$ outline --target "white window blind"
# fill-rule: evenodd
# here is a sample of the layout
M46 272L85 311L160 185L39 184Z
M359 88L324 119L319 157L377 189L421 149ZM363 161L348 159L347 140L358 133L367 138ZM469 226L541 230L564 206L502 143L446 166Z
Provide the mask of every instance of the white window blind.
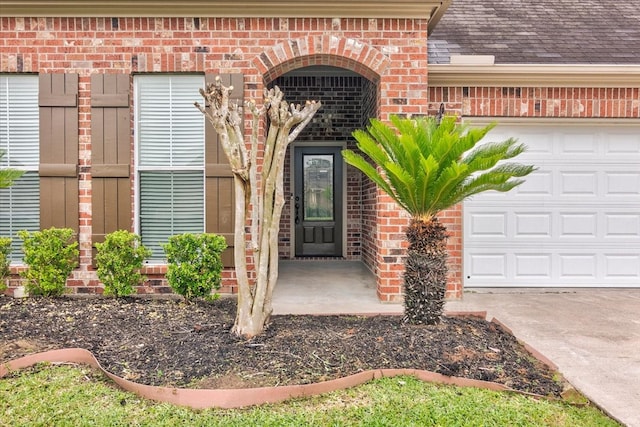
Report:
M138 225L143 244L153 251L151 259L157 261L164 259L164 252L161 246L170 236L187 232L200 233L204 230L204 117L192 104L200 97L198 90L205 85L203 76L180 75L136 76L137 104L137 157L139 200L139 211Z
M39 179L38 175L39 153L38 77L33 75L0 75L0 150L5 152L0 164L0 168L9 167L25 171L24 175L10 188L0 189L0 236L13 238L11 260L21 260L21 242L15 234L20 230L35 231L39 229Z

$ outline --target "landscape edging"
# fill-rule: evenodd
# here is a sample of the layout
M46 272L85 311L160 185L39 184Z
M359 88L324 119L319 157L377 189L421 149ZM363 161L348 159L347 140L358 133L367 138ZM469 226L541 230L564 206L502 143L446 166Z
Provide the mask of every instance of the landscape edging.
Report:
M423 381L460 386L482 388L497 391L508 391L526 395L532 394L518 391L497 383L458 377L451 377L429 371L414 369L386 369L370 370L332 380L311 384L239 389L192 389L144 385L120 377L104 369L90 351L80 348L68 348L32 354L3 363L0 367L0 379L14 371L30 367L39 363L71 363L88 365L102 372L124 390L132 392L146 399L197 409L216 408L230 409L269 403L277 403L293 398L308 397L353 387L377 378L410 375ZM541 398L545 396L533 395Z
M538 398L550 399L549 397L512 389L500 383L444 375L430 371L415 369L384 369L370 370L332 380L310 384L238 389L194 389L146 385L137 383L118 376L104 369L90 351L80 348L67 348L37 353L11 360L0 365L0 379L17 370L27 368L42 362L55 363L72 363L88 365L101 371L125 391L129 391L147 399L198 409L215 408L230 409L263 404L282 402L289 399L313 396L360 385L373 379L406 375L415 377L423 381L467 387L473 387L499 391L507 391ZM526 344L521 342L536 359L556 370L556 366L537 351ZM455 312L446 315L466 317L482 317L487 312ZM494 318L491 322L509 331L506 326Z

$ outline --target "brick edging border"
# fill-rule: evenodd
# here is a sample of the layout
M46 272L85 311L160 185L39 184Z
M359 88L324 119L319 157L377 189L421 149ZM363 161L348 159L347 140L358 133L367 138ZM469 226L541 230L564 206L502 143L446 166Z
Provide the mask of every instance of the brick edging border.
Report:
M499 383L443 375L430 371L415 369L385 369L369 370L341 378L312 384L236 389L192 389L144 385L120 377L104 369L90 351L80 348L67 348L33 354L11 360L0 365L0 379L17 370L27 368L41 362L56 363L72 363L88 365L102 372L124 390L132 392L146 399L197 409L216 408L229 409L269 403L277 403L293 398L307 397L349 388L380 378L407 375L413 376L423 381L466 387L473 387L497 391L506 391L542 399L558 400L557 399L512 389ZM557 366L529 345L519 340L534 357L557 372ZM448 315L486 318L486 312L455 312ZM511 334L509 329L494 317L491 321Z
M215 408L230 409L270 403L277 403L293 398L308 397L353 387L377 378L410 375L424 381L468 387L475 387L498 391L507 391L530 395L530 394L513 390L501 384L458 377L450 377L433 372L414 369L383 369L366 371L338 379L318 383L299 385L237 389L191 389L144 385L125 379L107 371L102 367L92 353L87 350L79 348L67 348L28 355L5 363L0 366L0 379L14 371L30 367L40 362L57 363L72 363L88 365L102 372L124 390L135 393L143 398L197 409Z

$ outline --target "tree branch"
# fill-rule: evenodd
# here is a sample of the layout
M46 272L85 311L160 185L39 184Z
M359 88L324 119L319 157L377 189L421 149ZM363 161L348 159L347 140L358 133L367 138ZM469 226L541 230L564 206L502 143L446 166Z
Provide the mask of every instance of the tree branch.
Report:
M299 125L289 134L288 143L292 142L297 138L299 134L306 126L316 113L322 106L321 102L307 101L304 109L298 113L298 117L300 117Z

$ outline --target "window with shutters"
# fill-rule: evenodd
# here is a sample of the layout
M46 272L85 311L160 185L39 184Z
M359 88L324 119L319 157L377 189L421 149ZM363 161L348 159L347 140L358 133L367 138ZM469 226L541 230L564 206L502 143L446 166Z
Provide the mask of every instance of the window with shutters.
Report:
M40 190L38 170L39 160L39 120L38 97L38 75L0 75L0 149L6 153L0 161L0 168L9 167L25 171L12 187L0 189L0 236L13 238L11 256L13 260L21 259L21 242L16 236L16 232L20 230L35 231L39 229L40 221L39 208Z
M184 75L146 75L134 77L136 106L135 113L136 132L137 230L146 246L154 252L150 260L158 262L164 260L164 253L161 246L170 236L187 232L196 233L204 232L205 216L204 190L205 180L204 141L204 116L193 106L199 95L198 90L204 86L204 76Z

